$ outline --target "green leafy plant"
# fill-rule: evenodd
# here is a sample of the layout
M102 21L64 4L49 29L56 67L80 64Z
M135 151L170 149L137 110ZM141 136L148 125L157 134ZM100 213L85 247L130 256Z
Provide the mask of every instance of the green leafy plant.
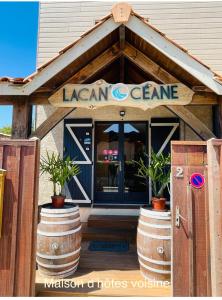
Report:
M11 132L12 130L11 126L5 126L1 128L0 129L0 133L6 134L7 135L11 135Z
M134 161L135 165L136 163L138 167L138 172L137 176L141 177L147 180L151 179L153 196L158 198L162 198L164 193L164 191L167 187L169 191L170 175L170 167L169 169L170 161L170 154L166 155L165 155L161 153L160 154L156 153L152 150L150 158L146 153L145 155L149 160L149 164L148 166L144 160L141 157L139 161Z
M78 165L74 164L68 155L66 158L61 158L60 154L54 154L56 153L49 154L47 150L45 157L41 157L40 166L40 168L41 174L45 174L44 173L49 175L49 179L53 184L53 192L54 196L58 195L62 195L62 192L66 182L68 183L71 179L72 177L77 175L80 173L80 169Z

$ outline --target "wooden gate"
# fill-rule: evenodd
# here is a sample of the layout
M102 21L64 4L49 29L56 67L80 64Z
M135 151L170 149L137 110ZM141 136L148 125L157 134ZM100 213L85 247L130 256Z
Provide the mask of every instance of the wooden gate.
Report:
M34 296L35 290L35 261L36 249L35 251L37 224L37 204L39 164L39 142L36 138L35 140L0 140L0 168L7 170L5 184L3 210L3 218L2 235L0 239L0 296Z
M211 253L210 258L211 268L212 290L212 296L222 297L222 139L218 140L216 139L212 139L207 142L208 158L209 198L209 211L210 243L210 247Z
M173 296L211 296L210 262L209 228L208 205L208 191L207 156L207 147L206 142L191 142L180 141L176 142L172 142L172 213L173 239L173 252L172 256L173 264ZM190 183L190 178L193 173L201 173L205 179L205 184L200 188L193 187Z

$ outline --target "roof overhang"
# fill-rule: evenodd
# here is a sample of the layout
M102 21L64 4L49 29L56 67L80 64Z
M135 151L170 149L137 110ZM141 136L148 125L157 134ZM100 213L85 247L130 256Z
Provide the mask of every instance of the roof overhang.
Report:
M167 57L202 83L218 95L222 95L222 83L215 79L216 74L166 37L136 14L132 14L129 18L127 22L121 23L117 23L111 15L96 26L72 45L46 65L33 75L31 80L27 83L23 84L13 84L9 82L0 83L0 96L9 95L18 96L24 95L28 96L30 95L70 64L104 38L116 29L123 24L130 30L152 46L158 51Z

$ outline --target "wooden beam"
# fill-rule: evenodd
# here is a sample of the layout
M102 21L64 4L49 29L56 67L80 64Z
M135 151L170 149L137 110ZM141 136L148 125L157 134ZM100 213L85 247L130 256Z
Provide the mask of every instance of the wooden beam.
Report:
M216 104L213 108L213 121L214 131L217 137L221 139L222 137L222 102L219 102L217 106Z
M177 79L165 70L162 68L156 63L149 58L140 51L128 43L127 42L124 51L123 49L123 54L132 62L145 72L152 75L152 77L156 78L157 80L162 82L165 83L175 83L180 81Z
M30 137L36 137L40 139L40 140L44 138L56 125L74 110L77 108L58 108L35 130Z
M208 87L212 90L219 95L222 95L222 85L214 79L215 75L212 71L192 57L192 56L187 53L177 45L168 39L161 33L153 29L153 27L145 23L136 16L131 16L125 26L141 38L152 46L158 51L168 58L173 61L179 66L185 70L190 74L197 79L204 85Z
M142 53L138 50L129 44L127 44L124 53L127 57L129 59L146 72L150 73L155 78L166 84L178 82L179 81L165 70L155 63ZM190 111L186 107L182 106L166 106L169 110L173 112L178 116L190 127L191 127L194 132L204 140L207 140L215 136L207 126L202 122Z
M222 245L222 220L221 216L222 206L222 176L221 178L222 170L222 144L221 140L216 140L212 139L207 142L207 148L208 170L208 176L209 214L208 216L209 220L210 234L209 232L210 240L210 254L209 261L211 268L211 281L212 297L222 297L222 253L221 249Z
M105 51L99 56L97 57L88 64L78 72L75 74L65 82L62 84L64 85L67 83L82 83L99 72L112 63L118 58L121 56L119 44L118 42L111 47ZM60 86L58 89L62 88Z
M158 82L171 83L178 82L178 80L146 56L141 52L128 43L126 42L125 46L123 53L128 59L138 66L142 70L158 80ZM82 80L88 79L93 76L97 73L102 70L108 65L117 59L121 54L120 48L117 43L110 48L102 53L99 57L95 58L92 62L75 74L66 82L64 84L69 82L82 83ZM191 104L196 105L206 104L207 105L212 105L217 104L217 95L214 93L205 92L201 91L194 94L193 99ZM42 88L41 92L36 92L30 96L30 103L34 105L49 104L48 97L52 94L47 90ZM0 104L5 105L13 105L13 103L22 100L21 96L0 96Z
M31 132L32 120L32 106L30 105L28 97L23 96L23 99L13 104L13 109L12 128L12 138L15 139L27 139Z
M214 105L218 104L218 97L215 93L197 92L193 95L193 97L192 102L189 104L194 105ZM30 100L30 104L35 105L46 105L50 104L48 100L52 93L47 93L43 92L45 93L36 93L32 94L29 98ZM145 79L138 73L131 68L130 71L130 77L129 75L132 84L138 83L142 83L148 79ZM0 105L12 105L16 102L21 100L21 99L14 96L13 97L7 96L0 96ZM131 79L135 79L134 78L135 75L136 81ZM138 76L139 80L137 78Z
M103 69L117 59L120 55L118 44L115 44L110 48L103 53L98 57L96 58L90 63L85 67L78 72L71 78L66 82L64 84L72 82L79 83L83 83L91 77ZM32 135L33 136L40 138L38 139L43 139L55 126L75 109L76 108L58 108L55 112L40 125Z
M101 41L101 40L120 26L114 22L112 18L109 18L100 25L99 25L89 32L85 36L80 39L69 49L62 55L60 56L39 72L33 79L33 80L24 87L24 93L30 94L37 90L40 87L49 80L56 74L57 74L79 57L84 53L85 53L97 43Z
M218 104L218 97L215 93L201 92L195 92L195 94L193 96L192 102L189 104L194 105L214 105Z
M125 46L125 26L123 25L122 24L119 28L119 39L120 49L123 50L124 50Z
M168 84L178 82L180 81L177 79L150 59L140 51L128 43L126 43L126 46L123 52L124 55L132 62L145 72L148 73L157 80L163 83ZM205 91L201 91L194 94L191 104L198 105L202 104L211 105L217 104L217 95L214 93L210 93Z
M123 51L125 47L125 26L123 25L122 24L119 28L119 40L120 50ZM120 82L123 82L124 84L125 78L125 59L123 55L120 58Z
M212 93L213 91L207 87L205 86L193 86L192 89L194 92L201 92Z
M207 126L201 121L189 110L184 106L180 106L173 105L169 106L166 106L169 110L175 114L185 122L202 140L208 140L212 138L215 138L215 136Z

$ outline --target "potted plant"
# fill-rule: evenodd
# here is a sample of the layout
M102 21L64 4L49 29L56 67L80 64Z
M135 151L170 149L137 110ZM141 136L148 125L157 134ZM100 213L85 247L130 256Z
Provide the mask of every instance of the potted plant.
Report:
M42 157L40 163L40 168L41 174L45 174L44 173L49 175L49 179L53 184L53 196L51 196L52 202L52 206L55 208L62 208L64 205L65 200L65 196L63 193L65 184L69 182L71 178L79 174L80 173L80 169L78 165L74 164L70 157L68 156L64 158L60 158L60 154L56 154L54 153L50 154L46 151L46 157Z
M169 191L170 177L170 167L169 169L170 161L170 154L166 155L162 153L158 154L153 151L151 153L149 164L148 166L144 160L141 157L139 161L135 161L135 162L138 166L138 176L144 178L148 183L149 179L151 179L152 187L152 205L154 210L164 210L165 208L166 203L166 199L164 196L164 192L167 187ZM145 156L149 158L147 154Z

